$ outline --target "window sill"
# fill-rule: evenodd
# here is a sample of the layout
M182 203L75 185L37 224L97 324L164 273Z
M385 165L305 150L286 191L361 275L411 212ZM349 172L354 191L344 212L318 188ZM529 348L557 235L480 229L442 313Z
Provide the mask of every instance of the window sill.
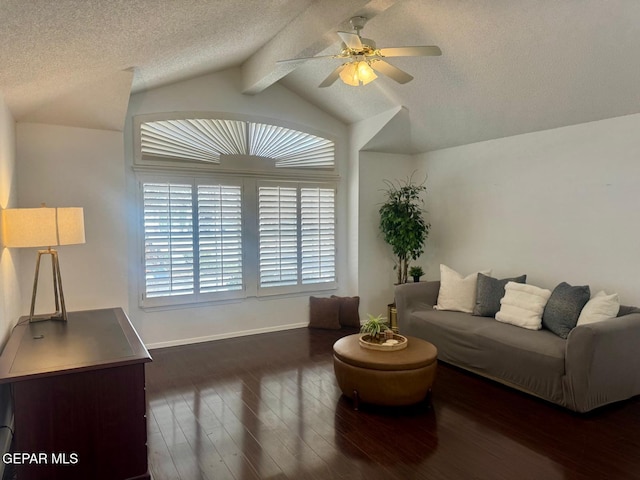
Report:
M230 298L214 300L191 301L161 305L144 305L142 302L138 307L145 312L152 312L178 310L197 308L208 308L241 303L249 301L255 301L259 302L266 301L283 300L301 297L307 297L314 294L323 295L327 295L338 290L338 286L334 283L319 288L317 284L308 289L287 292L283 291L266 293L262 292L257 295L247 296L239 298Z

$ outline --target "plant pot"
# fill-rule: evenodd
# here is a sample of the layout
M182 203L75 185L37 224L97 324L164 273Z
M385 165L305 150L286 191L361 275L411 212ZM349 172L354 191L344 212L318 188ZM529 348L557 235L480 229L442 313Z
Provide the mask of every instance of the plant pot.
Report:
M420 276L413 276L413 281L416 283L420 281Z

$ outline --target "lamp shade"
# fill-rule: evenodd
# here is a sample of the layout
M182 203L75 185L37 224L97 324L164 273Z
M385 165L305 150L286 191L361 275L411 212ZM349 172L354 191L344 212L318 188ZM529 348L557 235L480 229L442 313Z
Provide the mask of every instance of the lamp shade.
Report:
M42 207L38 208L28 208L8 209L3 211L3 238L5 247L49 247L53 246L85 243L83 208L78 207L56 208Z
M83 208L77 207L66 207L57 209L58 245L85 244L84 216L83 213Z

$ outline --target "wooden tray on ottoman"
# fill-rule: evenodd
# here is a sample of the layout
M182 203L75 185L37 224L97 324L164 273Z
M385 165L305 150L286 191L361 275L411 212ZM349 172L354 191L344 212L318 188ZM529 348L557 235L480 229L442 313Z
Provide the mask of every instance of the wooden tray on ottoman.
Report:
M407 338L401 335L394 333L393 338L397 343L389 344L381 343L378 341L372 340L370 334L364 334L359 337L359 343L361 347L372 350L383 351L394 351L401 350L406 348L408 344Z

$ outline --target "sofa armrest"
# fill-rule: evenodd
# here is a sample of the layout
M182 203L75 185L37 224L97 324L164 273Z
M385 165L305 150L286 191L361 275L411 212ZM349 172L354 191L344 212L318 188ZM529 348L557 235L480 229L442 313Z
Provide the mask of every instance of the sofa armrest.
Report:
M565 372L567 376L567 386L576 411L585 412L604 404L628 398L640 394L640 352L637 347L640 343L640 312L596 323L578 326L571 331L566 344Z
M440 281L428 281L426 282L416 282L397 285L395 289L395 300L397 312L398 327L402 331L403 326L408 324L408 319L411 312L418 310L431 310L437 301L440 285Z

